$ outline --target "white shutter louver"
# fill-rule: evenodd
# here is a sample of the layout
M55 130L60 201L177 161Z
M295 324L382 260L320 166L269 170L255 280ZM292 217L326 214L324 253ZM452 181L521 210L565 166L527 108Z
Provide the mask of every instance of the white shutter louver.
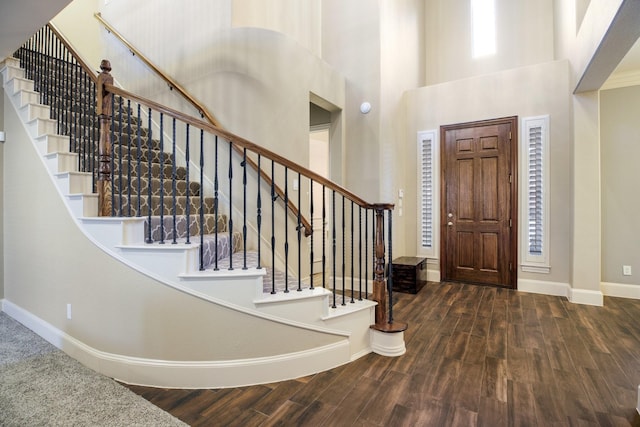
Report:
M522 173L523 179L522 210L525 220L526 227L523 231L524 243L523 271L550 272L548 263L549 227L548 211L549 185L548 179L549 173L548 149L549 139L549 120L548 116L523 118L523 128L522 142L523 146Z
M542 138L542 128L539 126L529 128L528 137L528 154L529 158L528 183L528 201L529 219L528 223L529 249L529 253L536 255L542 255L543 239L543 179Z
M423 248L433 248L433 139L423 139L421 142L421 219L421 242Z

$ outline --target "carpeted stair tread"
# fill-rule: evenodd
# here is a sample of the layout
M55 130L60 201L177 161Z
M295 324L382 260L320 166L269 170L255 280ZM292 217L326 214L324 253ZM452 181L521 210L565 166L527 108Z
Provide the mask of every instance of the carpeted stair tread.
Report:
M187 221L189 224L189 236L191 241L195 241L199 239L200 231L200 215L190 215L188 219L186 215L176 215L174 228L174 216L162 216L162 221L163 227L161 227L161 216L152 216L151 221L151 236L153 241L160 241L162 235L164 241L172 242L174 237L173 232L175 227L176 233L176 239L186 239L187 235ZM209 234L213 235L216 231L216 223L214 214L204 214L204 234ZM218 233L222 233L227 232L227 219L225 215L218 215L217 228ZM145 240L149 237L148 227L148 219L145 219Z
M122 209L122 215L129 216L145 216L149 214L149 197L145 195L141 196L133 195L129 198L126 194L119 197L116 194L114 206L117 216ZM151 196L151 203L152 208L151 214L155 216L159 216L161 212L167 216L174 214L174 197L165 196L161 207L161 196ZM175 215L186 215L187 196L176 196L175 201ZM200 195L187 198L189 199L190 210L189 214L195 215L200 213L201 209ZM214 197L205 197L202 202L203 208L205 214L214 212ZM138 212L138 200L140 200L140 212ZM131 213L129 213L129 206L131 206Z
M145 176L141 177L133 177L129 180L126 175L121 177L118 173L113 180L113 190L116 194L120 193L126 195L130 192L133 194L138 194L138 189L140 194L148 195L149 178ZM159 196L161 186L163 189L165 198L173 196L173 182L168 179L164 179L161 184L159 178L152 178L151 183L152 195ZM187 196L187 184L185 180L176 180L175 184L176 196ZM189 184L189 196L200 196L200 183L191 181Z

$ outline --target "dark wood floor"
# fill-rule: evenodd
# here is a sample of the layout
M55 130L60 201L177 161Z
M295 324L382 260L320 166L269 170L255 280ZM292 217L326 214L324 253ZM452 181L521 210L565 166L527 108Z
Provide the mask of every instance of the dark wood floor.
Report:
M507 426L588 425L617 426L640 425L640 417L636 414L637 388L640 383L640 301L606 297L604 308L572 304L562 298L473 285L428 283L418 295L396 294L395 317L410 323L405 335L407 351L402 357L390 358L370 354L350 364L311 376L279 383L232 389L208 390L169 390L130 386L132 390L190 425L199 426L263 426L278 425L301 426Z

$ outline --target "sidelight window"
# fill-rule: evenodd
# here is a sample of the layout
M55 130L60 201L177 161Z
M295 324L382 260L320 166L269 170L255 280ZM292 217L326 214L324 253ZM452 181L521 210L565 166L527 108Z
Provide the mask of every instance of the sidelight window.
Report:
M436 130L418 132L417 144L418 146L417 154L418 164L418 189L419 193L418 214L418 227L419 231L418 240L418 253L424 256L435 257L436 236L434 232L434 225L436 222L436 215L434 203L437 191L435 170L436 154Z
M523 135L521 139L522 143L523 161L522 167L523 175L522 184L523 182L522 194L525 202L521 204L525 228L523 239L524 244L523 271L549 272L549 259L548 255L549 241L549 162L548 158L549 122L549 116L522 118Z

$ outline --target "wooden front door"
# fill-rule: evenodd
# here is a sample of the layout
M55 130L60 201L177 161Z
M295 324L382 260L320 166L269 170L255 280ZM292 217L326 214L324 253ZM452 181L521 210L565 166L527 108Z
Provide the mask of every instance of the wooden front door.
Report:
M516 280L515 266L517 257L517 181L517 117L499 119L441 127L442 176L441 231L442 240L441 251L441 280L497 285L515 288Z

